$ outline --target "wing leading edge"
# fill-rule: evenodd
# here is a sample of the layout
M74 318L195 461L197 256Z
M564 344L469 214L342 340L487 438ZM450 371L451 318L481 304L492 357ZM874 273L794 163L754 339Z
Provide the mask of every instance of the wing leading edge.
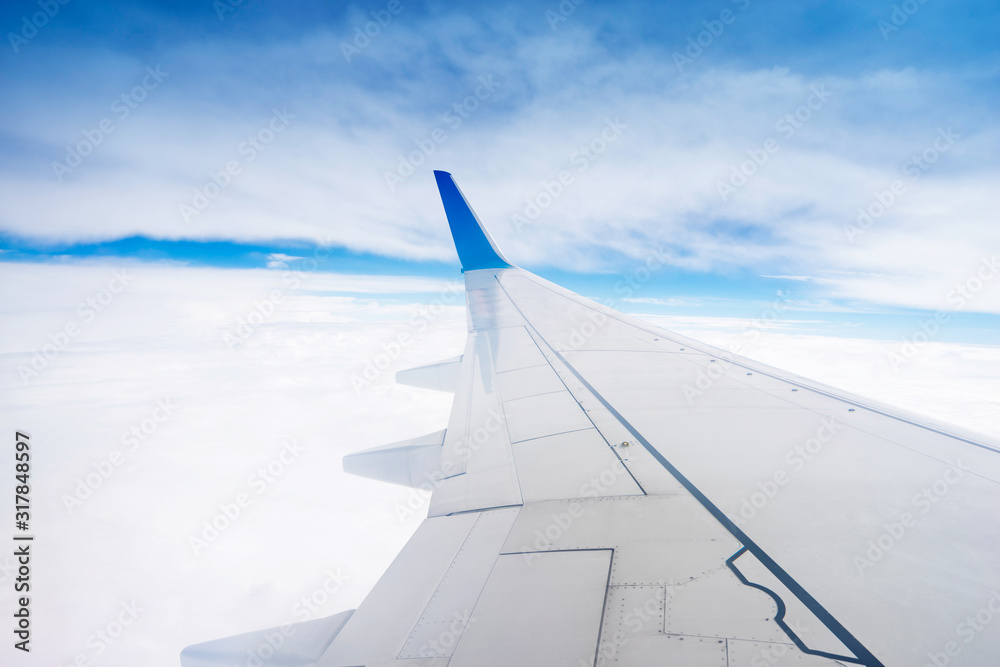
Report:
M369 477L431 490L428 517L355 613L338 617L320 655L311 647L302 663L338 667L361 665L627 665L913 665L946 649L963 617L985 605L1000 583L995 557L1000 483L997 443L820 385L663 330L594 303L514 266L504 257L448 173L435 175L465 277L470 331L463 356L400 376L407 383L456 393L445 431L350 456L344 466ZM876 558L867 545L882 545L885 525L892 534L923 488L936 488L947 479L949 494ZM1000 633L982 634L963 648L963 659L981 662L1000 651Z

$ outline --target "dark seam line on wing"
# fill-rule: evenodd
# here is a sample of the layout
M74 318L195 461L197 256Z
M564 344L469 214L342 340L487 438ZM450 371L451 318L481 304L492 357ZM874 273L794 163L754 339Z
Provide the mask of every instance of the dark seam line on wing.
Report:
M625 463L620 454L611 444L591 417L587 410L579 402L564 380L552 365L551 362L538 345L528 328L530 326L522 314L522 319L525 319L525 323L524 328L535 347L546 361L546 365L550 368L579 407L587 419L592 425L592 427L606 444L612 453L625 469L629 476L640 490L643 496L649 495L631 470ZM516 309L518 308L509 295L507 295L512 306ZM501 290L504 289L495 275L495 277ZM583 431L588 429L579 429Z
M538 397L539 396L561 393L566 392L565 388L564 390L556 389L556 390L527 395L503 400L504 403L520 401Z
M612 312L603 314L616 320L627 326L631 326L652 335L657 335L670 339L674 344L697 345L712 348L720 353L702 351L702 353L721 359L745 369L749 369L766 376L869 411L893 419L936 433L940 435L978 447L994 453L1000 454L1000 450L990 446L914 421L902 416L894 415L867 404L846 398L840 395L797 382L761 369L763 365L757 366L749 366L733 360L724 355L733 356L725 351L691 339L686 342L677 341L661 331L652 331L641 326L626 321L617 316ZM562 298L570 298L534 281L530 281L536 285ZM597 312L593 307L574 299L569 299L577 304ZM508 293L508 298L513 301ZM526 317L521 313L522 318Z
M749 581L735 565L734 561L747 551L748 547L744 546L727 560L726 564L729 568L744 585L763 591L773 599L778 607L774 620L802 653L837 660L841 660L858 664L863 664L859 659L811 649L807 647L790 627L785 623L784 618L786 611L786 606L779 595L765 586Z
M521 551L501 552L500 555L519 555L542 554L554 554L570 552L599 551L614 551L614 547L587 547L585 548L554 549L527 551Z
M511 373L532 368L549 367L551 366L547 363L538 364L501 371L496 371L497 377L504 374Z
M615 551L613 547L611 550L611 556L609 560L609 568L605 588L605 594L602 606L600 622L598 626L597 639L595 650L595 665L599 664L600 658L601 639L603 632L605 616L607 608L611 585L611 576L613 569Z
M570 395L601 438L606 444L618 461L622 464L629 476L640 490L645 497L648 494L642 485L625 463L618 451L614 448L604 435L590 416L586 409L578 401L564 380L554 368L548 358L539 346L537 342L528 330L529 324L523 314L506 292L496 275L493 277L497 282L499 288L504 292L512 306L517 310L525 322L522 326L535 348L545 361L544 365L550 368ZM588 430L586 429L577 429L580 430Z
M521 504L513 504L480 508L467 510L463 510L449 513L442 516L452 516L475 513L479 513L496 510L515 508L519 508L523 507L523 503Z
M534 441L534 440L572 433L589 430L597 430L592 426L590 427L585 427L576 429L572 429L560 432L538 436L516 441L512 441L511 445L517 444Z
M620 421L658 462L663 466L742 544L752 552L765 567L777 578L848 648L868 667L885 667L882 663L829 612L796 581L781 568L766 552L753 541L676 468L629 422L570 365L560 352L554 349L528 320L509 294L507 294L512 304L525 320L527 326L534 330L538 336L589 391ZM506 290L497 278L497 283L506 295Z
M815 616L851 650L869 667L885 667L866 648L796 581L789 575L761 548L742 531L716 506L676 468L629 422L619 413L585 380L566 361L558 351L553 351L577 377L634 436L675 478L745 546L801 601L812 611Z

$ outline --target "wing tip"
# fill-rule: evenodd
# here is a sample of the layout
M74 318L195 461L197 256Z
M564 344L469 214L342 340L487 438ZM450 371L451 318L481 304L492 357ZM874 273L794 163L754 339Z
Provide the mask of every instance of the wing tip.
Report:
M451 173L443 170L434 170L435 177L456 248L464 271L480 269L493 269L514 268L512 264L505 258L459 188Z

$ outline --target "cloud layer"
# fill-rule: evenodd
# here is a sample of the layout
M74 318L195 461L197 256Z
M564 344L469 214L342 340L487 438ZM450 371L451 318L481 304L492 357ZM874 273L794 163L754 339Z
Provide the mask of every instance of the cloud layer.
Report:
M888 36L879 26L892 11L811 10L799 16L776 16L772 8L742 2L671 9L611 9L589 4L554 22L547 8L519 5L474 9L408 4L355 52L348 49L379 8L359 6L309 22L292 10L278 18L251 4L222 17L194 12L190 18L205 34L167 29L162 39L139 48L119 40L97 17L66 13L103 38L107 49L43 32L17 54L6 54L19 68L7 76L17 98L3 113L8 147L0 184L5 204L0 223L7 233L43 241L104 240L139 234L155 238L237 240L298 239L402 258L448 260L454 257L430 174L432 167L452 171L504 249L523 264L589 272L621 270L655 247L663 250L675 267L698 274L746 272L810 277L810 291L822 298L934 310L946 308L949 290L975 274L989 248L998 247L996 61L978 41L980 17L957 17L928 5ZM136 29L164 20L164 9L150 6L115 19ZM975 312L998 313L1000 293L994 286L966 305ZM99 144L69 172L53 173L53 165L100 137ZM928 52L927 43L955 41L963 33L964 52ZM841 28L836 36L820 27L821 19ZM765 48L768 36L780 32L786 38ZM724 8L733 20L716 25Z
M96 659L95 635L133 601L142 610L135 622L99 656L103 665L175 665L180 649L187 644L356 607L424 515L427 499L405 489L344 475L339 459L347 453L441 429L447 423L451 396L394 384L394 371L454 356L464 345L465 317L460 293L446 283L428 284L424 293L412 294L413 279L315 275L294 288L281 282L279 272L144 266L115 267L0 264L0 281L19 280L23 288L0 297L3 370L2 422L10 429L29 430L36 449L34 518L42 550L36 559L36 647L31 664L69 664L80 654ZM765 331L745 348L749 357L999 437L995 406L1000 360L998 348L931 343L898 371L885 361L892 343ZM721 347L746 338L747 321L707 318L655 321ZM17 371L53 342L71 321L81 328L36 374L22 382ZM117 270L127 285L109 300L100 295L111 287ZM319 590L330 590L312 611L301 602ZM91 317L84 316L90 301L106 304ZM220 517L242 507L229 522ZM4 605L12 589L1 586ZM222 526L215 536L205 523ZM13 493L7 477L0 490Z

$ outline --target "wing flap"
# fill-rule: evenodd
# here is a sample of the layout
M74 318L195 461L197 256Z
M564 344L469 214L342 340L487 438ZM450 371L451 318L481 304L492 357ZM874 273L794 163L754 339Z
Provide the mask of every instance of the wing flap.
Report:
M454 393L458 387L462 356L460 356L440 362L397 372L395 378L397 383L434 390Z
M328 617L252 632L190 646L181 652L181 667L230 667L235 664L249 664L254 661L276 667L303 667L315 664L352 616L354 609Z
M343 458L344 472L368 478L414 488L432 488L441 478L441 460L445 431L444 430L409 440L401 441L348 455Z
M371 664L393 664L416 623L468 537L478 518L474 513L425 520L327 649L317 664L326 667L353 667Z
M472 624L473 610L496 562L502 545L518 512L517 508L428 519L419 528L317 664L326 667L351 667L364 664L405 665L447 664L463 635Z
M602 549L525 555L521 554L503 555L499 557L472 615L468 629L457 647L450 667L573 667L593 664L596 658L599 634L612 556L612 550Z

